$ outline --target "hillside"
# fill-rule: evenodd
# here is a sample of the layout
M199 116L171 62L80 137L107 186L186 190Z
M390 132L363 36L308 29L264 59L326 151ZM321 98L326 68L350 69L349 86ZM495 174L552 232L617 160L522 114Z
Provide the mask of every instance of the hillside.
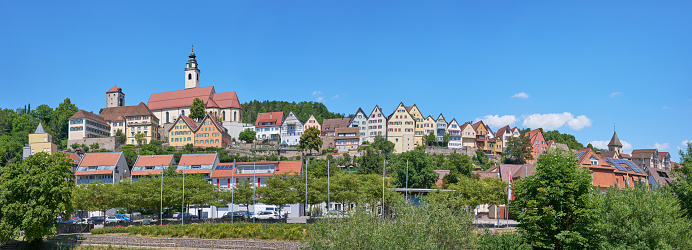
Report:
M307 102L303 101L298 103L294 102L276 101L262 101L255 100L241 104L243 111L243 123L253 123L254 125L258 113L273 112L283 111L285 117L292 110L301 121L306 121L312 113L321 124L324 119L341 118L346 116L343 114L330 112L324 104L319 102Z

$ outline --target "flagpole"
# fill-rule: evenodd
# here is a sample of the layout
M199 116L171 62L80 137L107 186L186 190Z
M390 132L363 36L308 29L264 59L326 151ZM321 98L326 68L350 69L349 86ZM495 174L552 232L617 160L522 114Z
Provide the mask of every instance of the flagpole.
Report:
M256 211L256 187L253 186L253 213L257 212ZM253 181L256 180L256 161L253 161ZM253 216L253 223L255 222L255 218L256 216L257 215ZM259 183L258 184L259 186Z
M183 189L182 187L183 192L182 199L181 216L181 225L185 226L184 225L184 217L185 207L184 203L185 187L185 168L183 168Z
M382 187L383 192L382 197L382 209L381 207L382 218L384 219L385 214L384 216L385 197L385 175L386 161L386 157L383 161L383 170Z
M160 225L162 225L163 216L162 207L163 207L162 205L163 181L164 174L164 170L162 168L161 179L161 183L160 200L160 214L159 218L160 222ZM170 164L169 167L171 167Z
M305 159L305 180L305 206L304 204L305 215L307 215L308 209L308 185L307 187L308 183L307 173L308 163L309 163L307 159ZM308 218L306 218L306 225L308 221Z
M328 171L327 175L328 179L328 194L327 211L327 219L329 223L330 202L330 161L328 158Z
M408 201L408 176L409 164L409 160L407 159L406 177L406 201Z

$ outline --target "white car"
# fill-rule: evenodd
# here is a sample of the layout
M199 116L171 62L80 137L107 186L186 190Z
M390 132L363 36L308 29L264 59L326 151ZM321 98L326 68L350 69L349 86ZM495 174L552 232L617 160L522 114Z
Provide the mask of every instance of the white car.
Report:
M254 216L257 219L280 219L280 215L275 211L263 211L261 212L260 212Z
M125 220L116 217L114 216L109 216L105 219L105 223L117 223L122 222Z

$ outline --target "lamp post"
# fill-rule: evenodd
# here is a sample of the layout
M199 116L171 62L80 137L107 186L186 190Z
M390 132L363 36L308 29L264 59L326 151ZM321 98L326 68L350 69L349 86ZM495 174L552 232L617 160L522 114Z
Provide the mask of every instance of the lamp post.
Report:
M256 212L256 192L256 188L253 184L253 213ZM253 161L253 179L257 180L256 179L256 161ZM253 216L253 223L255 223L255 217L257 216ZM258 184L259 186L259 183Z
M382 190L383 191L382 198L382 207L381 209L382 217L384 220L385 212L384 214L385 198L385 177L386 159L386 155L385 158L383 161L383 165Z
M160 221L160 225L162 225L163 216L162 207L162 200L163 186L164 170L162 170L161 177L161 183L160 200L160 215L159 219ZM170 165L169 167L171 167Z
M406 199L408 202L408 181L409 165L409 161L407 158L406 173Z
M329 223L330 202L330 161L328 158L328 171L327 175L328 179L328 194L327 211L327 218Z
M232 194L232 198L230 207L232 208L228 210L231 210L231 220L233 224L234 222L234 210L233 206L234 200L234 190L236 186L234 185L231 190ZM234 174L236 170L236 160L234 159L233 165L232 176L231 180L235 179L234 178ZM230 182L229 185L230 187Z
M181 216L181 225L185 226L184 225L184 218L185 204L184 200L185 196L185 168L183 168L183 186L182 191L183 189L182 202L182 206L181 211L182 209Z

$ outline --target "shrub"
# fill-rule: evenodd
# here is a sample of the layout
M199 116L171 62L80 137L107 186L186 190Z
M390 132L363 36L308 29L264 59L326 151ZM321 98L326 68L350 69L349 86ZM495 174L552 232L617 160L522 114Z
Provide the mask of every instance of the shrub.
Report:
M257 224L242 222L232 224L228 223L210 223L198 224L176 225L162 225L121 227L117 228L113 227L108 227L100 229L92 229L91 234L104 234L123 233L131 235L174 237L186 237L212 239L258 239L281 240L301 240L304 236L305 225L301 224Z
M525 249L528 250L533 248L527 243L525 241L521 235L516 233L494 233L486 232L478 238L478 243L477 250L492 250L496 249L511 250L521 250Z

